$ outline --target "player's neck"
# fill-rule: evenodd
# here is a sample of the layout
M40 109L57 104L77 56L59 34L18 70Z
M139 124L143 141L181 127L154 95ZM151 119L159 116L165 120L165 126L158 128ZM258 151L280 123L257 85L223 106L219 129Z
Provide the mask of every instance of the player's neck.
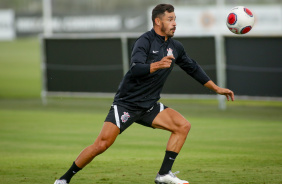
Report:
M156 33L157 34L161 36L164 36L165 37L165 41L167 41L168 37L166 34L161 31L161 29L155 26L153 28Z

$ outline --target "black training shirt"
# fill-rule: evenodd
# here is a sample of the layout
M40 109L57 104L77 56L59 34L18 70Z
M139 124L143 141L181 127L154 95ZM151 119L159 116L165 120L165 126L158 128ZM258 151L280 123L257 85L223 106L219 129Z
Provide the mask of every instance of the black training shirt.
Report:
M175 64L179 65L185 72L202 84L206 84L210 79L207 75L197 63L187 55L182 44L179 41L169 38L165 42L165 37L158 35L153 29L145 33L137 39L132 49L130 69L126 74L120 84L117 92L115 96L113 104L128 107L134 109L148 109L152 107L154 103L160 99L160 94L167 78ZM157 70L153 73L150 73L150 64L159 61L164 57L173 54L175 59L173 60L170 68Z

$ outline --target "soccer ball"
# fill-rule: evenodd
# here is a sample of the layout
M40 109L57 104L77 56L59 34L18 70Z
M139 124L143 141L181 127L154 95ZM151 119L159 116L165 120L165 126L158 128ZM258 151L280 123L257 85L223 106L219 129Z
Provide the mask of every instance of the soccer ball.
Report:
M254 24L254 16L252 12L247 8L242 6L238 6L232 9L231 10L228 15L227 18L226 24L229 29L232 33L239 34L245 34L249 32L252 28Z

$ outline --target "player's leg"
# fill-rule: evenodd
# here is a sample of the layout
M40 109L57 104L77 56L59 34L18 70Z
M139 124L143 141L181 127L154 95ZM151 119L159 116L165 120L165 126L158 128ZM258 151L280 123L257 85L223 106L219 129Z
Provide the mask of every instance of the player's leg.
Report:
M172 183L187 184L190 182L183 180L181 180L174 175L171 171L172 166L177 156L185 142L187 136L191 127L191 125L181 114L174 110L170 108L166 108L166 109L162 111L157 115L152 124L152 127L167 130L171 132L171 135L167 144L166 152L162 165L158 174L155 180L155 183L159 184L164 183Z
M154 120L151 127L167 130L171 132L171 135L168 142L167 146L167 150L179 153L181 149L185 142L187 136L191 127L191 125L181 114L174 110L170 108L166 108L166 109L159 113Z
M83 168L89 163L98 155L102 153L106 150L113 144L120 132L120 129L114 124L110 122L105 122L101 131L99 135L93 144L85 148L79 155L70 168L60 179L55 181L55 184L65 184L69 183L71 179L77 172Z
M104 152L105 151L113 144L120 132L120 129L114 124L110 122L105 122L103 127L99 135L93 144L85 148L79 155L75 161L76 165L80 168L82 168L86 166L89 163L98 155Z

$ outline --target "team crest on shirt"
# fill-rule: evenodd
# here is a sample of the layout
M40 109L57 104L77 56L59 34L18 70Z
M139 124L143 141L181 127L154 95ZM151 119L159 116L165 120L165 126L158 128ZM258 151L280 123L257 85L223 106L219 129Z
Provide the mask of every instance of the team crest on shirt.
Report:
M170 47L168 50L167 48L167 56L173 55L173 51Z
M122 122L125 123L130 117L129 113L128 112L124 112L124 113L121 117Z

